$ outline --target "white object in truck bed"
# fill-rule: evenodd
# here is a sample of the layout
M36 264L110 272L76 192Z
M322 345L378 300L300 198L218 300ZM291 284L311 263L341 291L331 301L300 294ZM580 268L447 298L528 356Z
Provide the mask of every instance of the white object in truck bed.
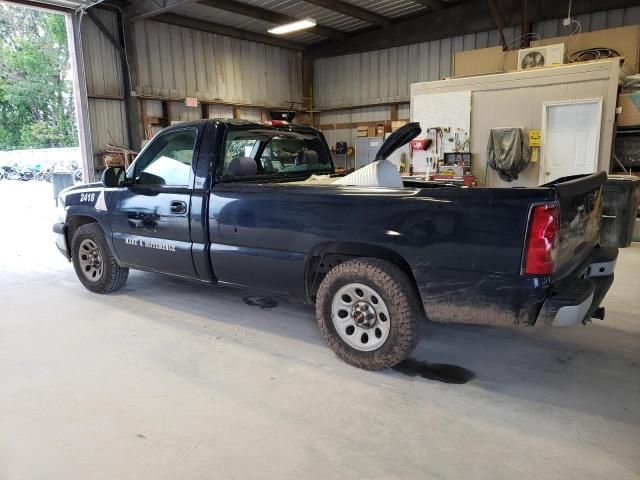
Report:
M333 182L336 185L347 185L369 187L403 187L403 183L401 177L396 168L389 160L377 160Z

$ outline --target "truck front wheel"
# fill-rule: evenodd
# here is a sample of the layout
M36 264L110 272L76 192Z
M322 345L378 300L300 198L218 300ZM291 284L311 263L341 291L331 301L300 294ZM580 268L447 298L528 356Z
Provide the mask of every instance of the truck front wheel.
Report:
M74 233L71 246L73 263L77 275L82 284L90 291L103 294L117 290L123 286L127 280L129 269L118 265L108 245L101 227L96 222L80 226Z
M379 370L395 366L407 357L416 346L420 338L419 325L422 316L422 310L414 288L407 275L395 265L387 261L374 258L358 258L341 263L329 272L320 285L316 300L316 315L321 332L331 348L341 359L354 366L369 370Z

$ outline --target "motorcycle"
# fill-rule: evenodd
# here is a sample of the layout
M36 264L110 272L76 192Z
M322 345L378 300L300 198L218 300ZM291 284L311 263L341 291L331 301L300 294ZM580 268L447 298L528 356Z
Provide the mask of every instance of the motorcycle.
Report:
M49 167L49 168L39 170L34 176L34 180L39 181L41 181L52 182L53 168Z
M29 168L25 168L20 171L19 172L19 178L17 178L21 181L28 181L33 179L35 175L33 170Z
M3 173L3 177L8 180L16 180L20 179L20 174L16 166L8 165L4 165L6 166L1 166L0 169Z

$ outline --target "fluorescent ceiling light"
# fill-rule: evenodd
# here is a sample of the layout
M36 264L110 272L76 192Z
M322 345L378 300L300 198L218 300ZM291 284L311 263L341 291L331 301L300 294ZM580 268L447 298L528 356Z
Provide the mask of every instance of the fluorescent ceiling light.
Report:
M269 33L279 35L285 34L309 28L315 27L317 23L314 19L310 18L307 18L274 27L268 30Z

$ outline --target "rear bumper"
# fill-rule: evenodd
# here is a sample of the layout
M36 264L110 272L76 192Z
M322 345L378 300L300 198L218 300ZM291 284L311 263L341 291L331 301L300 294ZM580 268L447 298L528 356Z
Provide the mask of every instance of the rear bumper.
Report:
M575 275L564 279L554 284L550 295L544 302L536 320L536 326L556 326L561 327L572 326L588 322L599 307L606 294L613 283L615 266L618 253L618 248L597 248L581 268L577 270Z
M67 227L65 223L59 222L53 225L53 230L55 237L55 242L56 246L62 255L63 254L69 261L71 258L70 252L67 240Z

